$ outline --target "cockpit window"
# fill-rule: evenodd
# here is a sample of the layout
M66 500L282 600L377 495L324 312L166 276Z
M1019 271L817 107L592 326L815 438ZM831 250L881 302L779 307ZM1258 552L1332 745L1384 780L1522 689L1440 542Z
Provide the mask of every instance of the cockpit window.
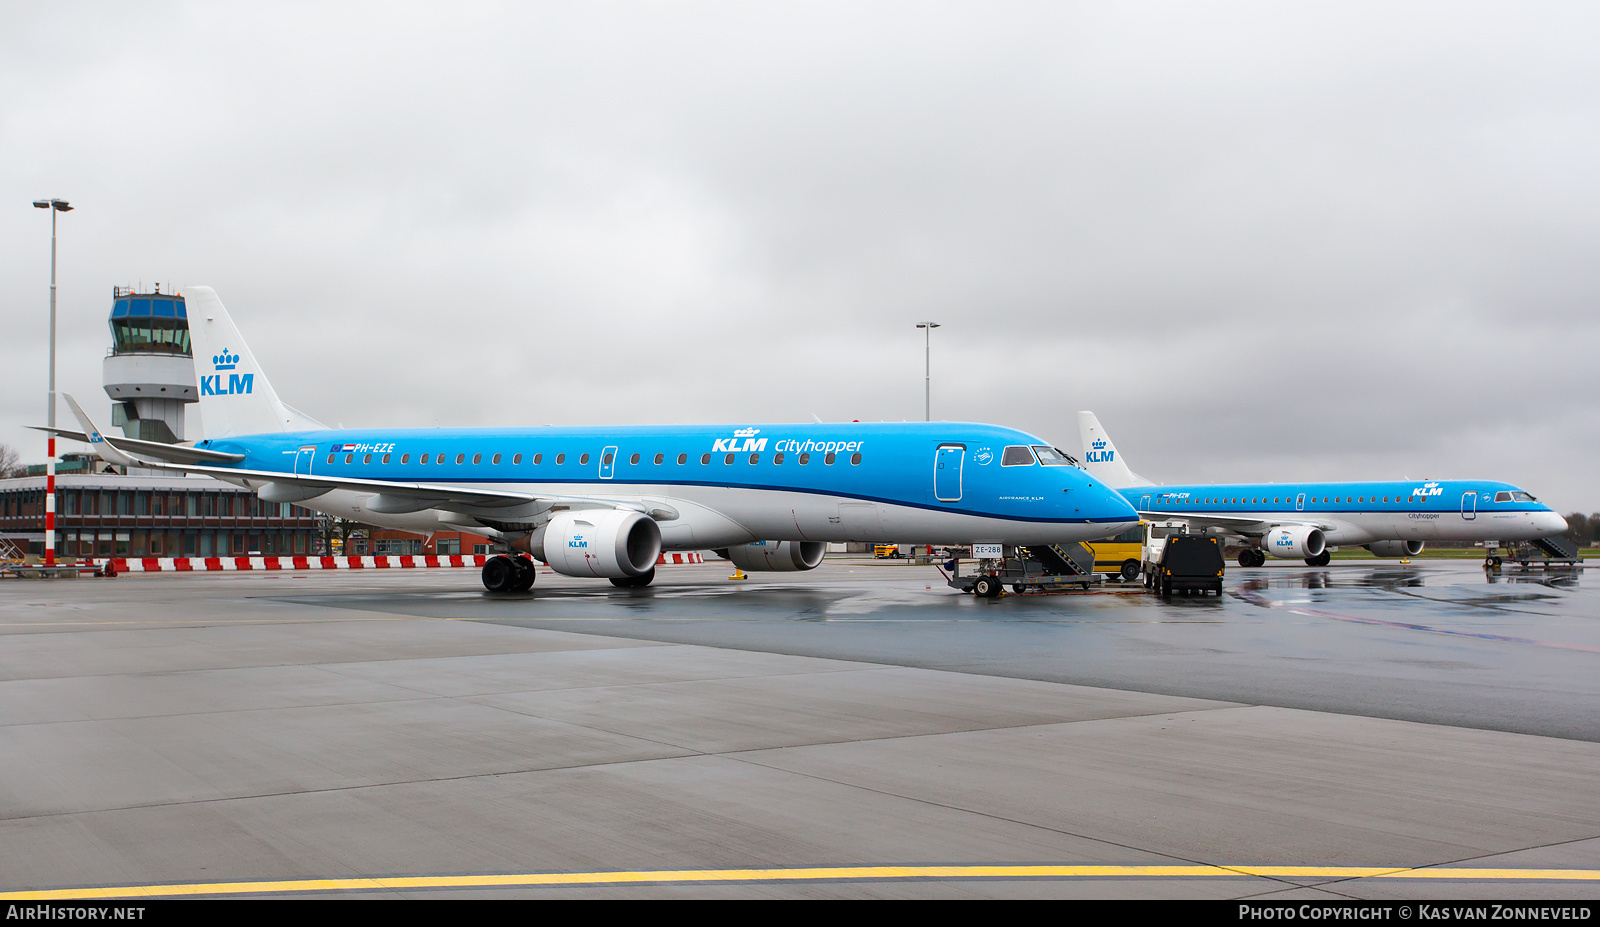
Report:
M1035 461L1031 449L1026 446L1009 446L1004 449L1001 463L1002 467L1034 465Z
M1494 499L1495 502L1507 502L1511 501L1511 493L1507 491L1500 491L1495 494Z
M1536 498L1527 492L1519 491L1515 491L1511 493L1512 501L1527 502L1537 502Z
M1040 464L1044 466L1076 466L1076 460L1058 449L1048 446L1036 445L1031 448L1036 454Z

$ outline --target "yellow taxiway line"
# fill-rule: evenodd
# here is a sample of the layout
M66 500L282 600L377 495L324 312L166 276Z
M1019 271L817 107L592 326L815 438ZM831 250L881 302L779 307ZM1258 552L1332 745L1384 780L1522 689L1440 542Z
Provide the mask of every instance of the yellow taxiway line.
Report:
M898 866L628 871L437 876L408 876L177 884L0 891L0 900L41 901L324 892L385 892L398 890L689 883L978 879L1076 879L1227 878L1250 877L1281 878L1542 881L1600 881L1600 870L1575 869L1406 868L1384 867L1149 865L926 865Z

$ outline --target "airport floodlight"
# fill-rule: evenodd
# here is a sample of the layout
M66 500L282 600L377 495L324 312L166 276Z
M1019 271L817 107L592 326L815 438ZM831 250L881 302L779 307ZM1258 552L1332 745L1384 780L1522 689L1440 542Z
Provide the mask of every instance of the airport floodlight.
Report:
M939 323L930 322L916 323L916 328L925 330L925 420L931 421L931 329L941 327Z
M67 201L57 198L32 201L35 208L52 209L50 274L49 358L47 425L51 430L48 437L46 467L45 541L44 562L46 567L55 567L55 437L56 375L56 324L57 302L56 263L56 213L69 211L73 208Z

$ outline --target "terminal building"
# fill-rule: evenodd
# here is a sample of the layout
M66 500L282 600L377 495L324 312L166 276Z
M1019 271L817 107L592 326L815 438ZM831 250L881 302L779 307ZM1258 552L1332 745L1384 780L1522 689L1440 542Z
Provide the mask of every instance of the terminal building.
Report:
M202 557L343 554L464 554L488 552L488 539L467 533L443 533L431 538L401 532L366 529L346 541L319 513L295 504L264 502L247 490L211 478L185 477L174 472L114 467L89 453L62 455L56 478L56 557L66 559L121 557ZM110 317L111 345L102 364L103 386L112 403L110 423L130 438L171 443L185 441L187 408L199 399L184 298L157 285L150 294L114 287ZM43 554L45 542L45 467L37 464L24 478L0 479L0 557Z

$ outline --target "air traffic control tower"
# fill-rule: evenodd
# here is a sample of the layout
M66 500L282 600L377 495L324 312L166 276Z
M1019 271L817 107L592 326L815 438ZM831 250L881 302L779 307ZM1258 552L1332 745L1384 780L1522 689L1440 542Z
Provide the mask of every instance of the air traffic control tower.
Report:
M109 323L114 343L103 363L103 386L113 402L112 426L120 426L128 438L173 443L184 440L185 405L198 401L197 382L192 356L185 302L181 295L161 293L159 283L151 294L134 293L131 288L114 287L114 301Z

